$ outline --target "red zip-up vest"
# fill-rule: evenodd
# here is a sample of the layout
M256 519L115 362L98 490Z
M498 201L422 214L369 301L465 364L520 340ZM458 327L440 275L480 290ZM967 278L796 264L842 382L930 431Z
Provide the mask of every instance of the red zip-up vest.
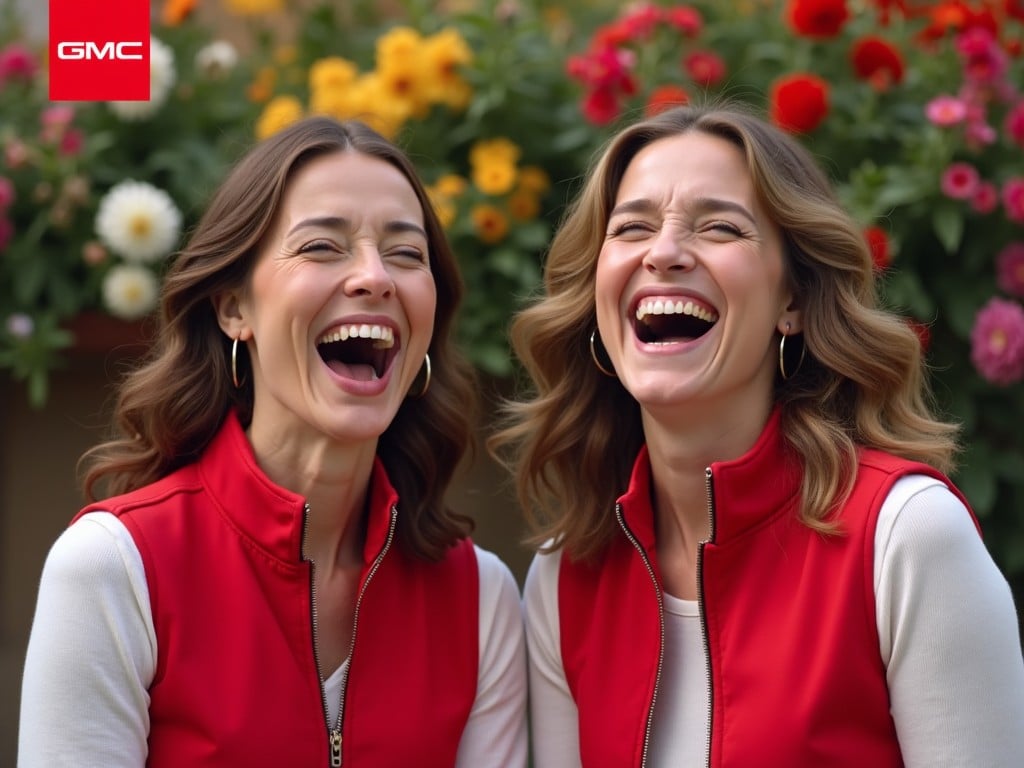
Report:
M897 478L913 473L941 478L967 504L955 487L933 468L872 450L861 451L854 491L840 514L842 536L822 536L797 521L797 507L802 468L796 455L785 446L776 410L753 449L737 460L712 464L707 484L713 533L699 555L698 573L706 649L710 662L710 724L708 765L714 768L894 768L902 765L879 647L873 584L874 532L880 507ZM569 686L578 707L582 765L606 768L642 766L646 757L663 644L661 585L656 556L648 455L645 447L637 458L628 490L616 505L623 530L599 561L590 565L562 556L558 584L562 660Z
M310 564L301 558L305 500L271 482L260 470L236 417L232 413L199 461L137 491L86 507L80 514L101 509L115 513L131 533L144 563L157 639L157 669L150 687L149 765L154 768L253 767L323 768L332 764L325 710L314 652ZM479 650L479 583L474 549L467 539L452 548L442 562L430 563L408 556L393 538L398 501L379 459L374 467L354 646L344 700L341 758L347 768L451 767L476 694Z

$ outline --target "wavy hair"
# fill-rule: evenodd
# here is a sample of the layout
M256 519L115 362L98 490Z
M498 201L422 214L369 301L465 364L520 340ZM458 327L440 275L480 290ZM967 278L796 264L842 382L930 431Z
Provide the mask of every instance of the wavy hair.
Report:
M229 369L230 343L218 324L212 297L245 285L253 270L257 255L277 213L291 176L310 159L335 152L355 152L381 159L398 169L408 179L423 209L431 271L436 285L437 305L429 351L433 368L429 389L420 399L407 398L379 440L377 452L403 502L397 535L409 552L428 559L439 559L448 545L472 532L472 519L447 508L443 498L456 468L472 441L476 386L473 371L451 341L454 318L464 290L457 266L439 221L409 158L398 148L361 122L315 117L299 121L254 146L227 175L163 281L155 340L148 354L120 383L114 409L111 439L88 450L80 459L85 496L92 501L101 482L108 496L129 491L152 482L199 458L233 407L244 425L251 420L253 404L252 376L235 389Z
M957 449L957 426L940 420L934 411L919 340L903 318L880 307L870 252L860 227L843 209L822 169L803 145L741 106L719 105L677 107L624 128L607 142L555 234L546 259L542 295L515 316L510 331L513 348L533 383L529 398L503 403L503 421L487 443L493 454L514 472L516 491L537 545L552 540L582 558L594 555L609 541L616 524L610 510L627 485L635 457L644 440L639 406L619 382L600 373L589 356L589 337L596 325L594 282L597 260L618 187L628 165L640 150L659 139L696 131L726 139L741 150L761 204L783 233L786 271L803 317L805 356L802 366L786 380L777 375L773 400L781 407L783 435L804 463L800 520L823 533L837 529L829 514L850 495L859 446L876 448L950 472Z

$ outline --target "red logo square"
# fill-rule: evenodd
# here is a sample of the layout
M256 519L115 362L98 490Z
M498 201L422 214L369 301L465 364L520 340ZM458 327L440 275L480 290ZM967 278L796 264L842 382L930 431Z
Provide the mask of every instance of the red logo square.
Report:
M49 0L49 99L57 101L149 100L150 96L150 0Z

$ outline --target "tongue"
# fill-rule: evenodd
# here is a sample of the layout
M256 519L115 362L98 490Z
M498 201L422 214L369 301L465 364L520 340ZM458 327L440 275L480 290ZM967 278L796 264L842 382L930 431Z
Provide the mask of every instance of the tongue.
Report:
M339 361L332 361L327 364L338 375L354 380L363 381L370 381L378 379L376 372L372 365L363 363L346 363Z

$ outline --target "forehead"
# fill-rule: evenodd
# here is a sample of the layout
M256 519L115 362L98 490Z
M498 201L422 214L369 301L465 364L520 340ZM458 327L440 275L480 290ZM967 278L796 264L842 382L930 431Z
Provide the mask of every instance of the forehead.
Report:
M423 221L422 206L411 183L401 170L385 160L353 150L344 150L325 154L311 158L294 171L286 183L281 203L281 214L286 219L325 211L355 215L410 219L422 225Z
M618 200L635 197L658 197L691 191L709 194L734 196L753 202L755 190L742 150L733 143L723 138L698 131L690 131L685 133L658 139L643 147L630 161L620 181L616 196Z

